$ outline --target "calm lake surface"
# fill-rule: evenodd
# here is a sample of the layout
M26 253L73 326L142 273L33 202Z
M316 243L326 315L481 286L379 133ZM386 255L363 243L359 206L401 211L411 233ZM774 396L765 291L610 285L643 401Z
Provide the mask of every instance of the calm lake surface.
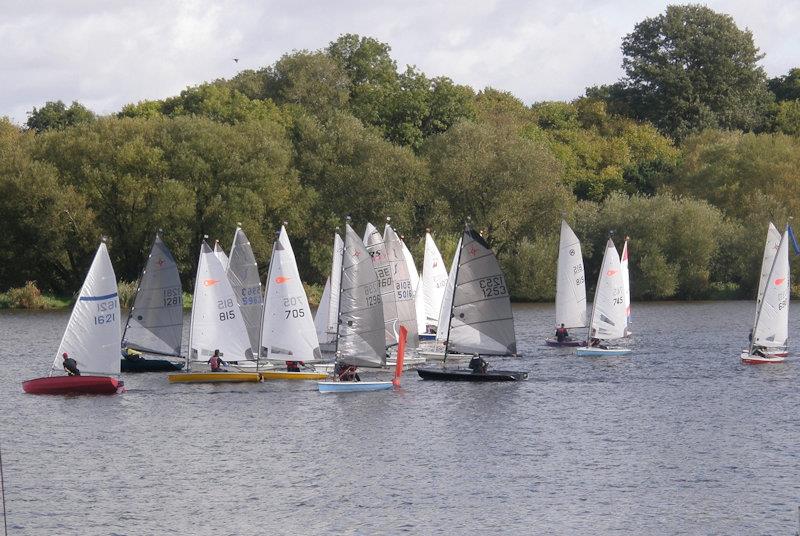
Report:
M569 351L542 346L553 322L552 305L515 305L516 330L522 359L492 361L493 366L531 371L529 381L512 384L472 384L421 382L413 371L405 376L402 391L332 395L319 395L314 382L267 382L249 385L170 385L164 374L124 375L128 393L107 397L25 396L19 383L47 373L68 318L68 312L0 312L0 434L5 472L9 535L209 534L218 535L275 534L795 534L800 490L799 360L793 357L780 365L742 366L738 360L755 312L751 302L633 304L634 354L621 358L577 358ZM800 329L800 310L793 308L790 332L795 339Z

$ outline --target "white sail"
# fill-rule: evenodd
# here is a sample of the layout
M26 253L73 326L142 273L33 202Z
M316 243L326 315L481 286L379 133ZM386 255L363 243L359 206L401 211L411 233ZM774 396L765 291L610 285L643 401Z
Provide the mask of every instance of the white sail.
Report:
M386 361L383 312L378 278L369 255L363 243L348 223L346 230L343 256L337 346L338 360L348 364L360 366L383 366Z
M239 305L251 344L251 349L254 354L258 353L262 310L262 287L257 263L250 242L241 227L237 227L230 252L230 256L226 271Z
M775 256L781 241L781 234L771 221L769 224L762 260L756 304L759 304L763 297L765 286L770 271L773 265Z
M559 252L557 269L556 298L556 328L563 324L567 328L586 327L586 301L585 278L581 247L579 240L566 221L562 220L561 226Z
M183 308L181 283L176 262L168 248L157 233L141 277L123 336L122 346L146 352L177 356L181 354L183 323Z
M631 307L630 288L629 265L628 261L629 257L628 243L628 239L626 236L621 257L621 268L623 284L623 294L625 314L625 336L628 336L632 334L631 327Z
M371 223L367 223L364 239L364 244L371 258L379 283L385 328L385 338L387 346L397 343L398 319L392 270L389 257L384 244L383 236Z
M204 240L201 247L194 290L189 343L189 359L196 361L207 361L216 349L220 350L225 361L233 361L250 360L254 358L246 328L232 287L218 257Z
M119 375L120 371L121 324L117 282L105 242L102 242L97 251L73 309L54 360L53 369L61 369L63 361L62 354L66 352L70 358L75 359L78 368L82 374L100 374Z
M608 239L595 294L589 330L589 338L610 339L620 338L624 336L626 322L624 300L624 286L620 258L612 240Z
M439 251L430 233L426 231L422 278L422 293L424 298L426 326L438 326L442 304L446 294L446 287L448 283L448 273Z
M227 271L229 263L229 259L224 250L219 243L218 239L215 243L213 252L222 265L224 270Z
M757 316L753 332L752 346L773 349L785 349L788 345L788 331L790 292L790 272L788 246L789 238L788 226L783 235L773 259L773 263L765 283L763 297L758 307Z
M494 254L479 233L467 227L464 232L461 247L458 252L458 262L448 340L448 351L459 353L475 353L493 355L516 355L516 342L510 296L504 275Z
M339 298L341 290L341 275L342 255L344 244L337 231L334 236L334 241L332 253L331 271L327 279L315 320L315 324L319 342L327 344L335 342L338 323Z
M412 283L408 266L404 252L405 246L391 226L387 223L384 230L384 248L387 253L394 287L394 297L398 323L396 328L399 332L400 326L405 326L407 330L407 339L406 348L411 349L417 348L418 336L415 296L415 287Z
M455 286L455 279L457 271L458 259L459 251L461 250L462 238L460 238L455 251L454 256L452 260L448 278L445 285L445 290L438 318L436 341L446 342L449 329L452 310L453 296L453 290Z
M403 254L409 274L410 281L415 292L415 312L417 327L417 333L425 333L427 330L425 312L425 305L423 291L420 278L412 255L405 242L401 240Z
M328 323L329 317L331 294L331 280L329 276L326 281L322 295L314 319L315 330L317 334L318 340L321 344L332 343L335 339L335 331L330 333Z
M318 340L306 294L300 277L292 247L285 229L282 225L278 238L274 244L270 263L264 304L263 323L261 330L261 356L268 360L285 361L289 360L306 361L320 360L321 356Z

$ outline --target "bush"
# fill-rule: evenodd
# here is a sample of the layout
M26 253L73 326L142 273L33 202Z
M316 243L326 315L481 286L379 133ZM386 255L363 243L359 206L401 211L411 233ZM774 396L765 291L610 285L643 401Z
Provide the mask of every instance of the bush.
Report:
M133 304L135 298L137 287L137 282L128 282L120 281L118 284L118 294L120 307L129 309Z
M7 305L12 308L33 309L43 309L47 306L45 300L35 282L31 281L27 281L24 287L13 288L8 291L7 296Z

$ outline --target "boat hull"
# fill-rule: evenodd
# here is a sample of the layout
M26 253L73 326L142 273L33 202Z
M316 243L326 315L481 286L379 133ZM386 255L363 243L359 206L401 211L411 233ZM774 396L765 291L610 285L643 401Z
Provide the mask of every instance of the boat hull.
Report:
M140 359L132 360L123 358L121 361L121 371L129 373L160 372L172 372L181 370L185 363L174 363L170 361L161 359Z
M761 364L780 363L785 362L788 353L770 354L763 356L752 355L745 351L741 353L740 358L743 364Z
M55 395L70 394L116 394L124 391L124 382L115 378L104 376L60 376L44 377L26 381L22 384L24 392L31 394L51 394Z
M256 372L183 372L185 373L170 374L168 377L170 383L229 383L252 382L259 382L261 379L260 373Z
M445 352L429 351L423 351L421 350L417 352L419 356L427 361L444 361ZM462 362L469 361L475 355L469 354L448 353L447 358L447 362Z
M512 371L494 370L481 373L477 373L466 370L447 370L417 369L419 376L424 380L449 381L480 382L493 382L516 381L526 380L528 377L528 373L524 371Z
M586 346L586 342L572 339L560 342L556 339L552 338L546 338L545 342L547 346L556 347L581 347Z
M576 355L582 357L597 357L622 356L630 354L633 350L626 348L593 348L587 347L585 348L578 348L576 351Z
M274 370L272 371L266 371L260 373L262 380L323 380L328 378L328 374L321 372L302 371L296 372Z
M436 334L434 333L424 333L418 335L420 341L432 341L436 340Z
M361 392L387 390L392 388L392 382L365 381L363 382L339 381L318 381L318 388L321 393Z

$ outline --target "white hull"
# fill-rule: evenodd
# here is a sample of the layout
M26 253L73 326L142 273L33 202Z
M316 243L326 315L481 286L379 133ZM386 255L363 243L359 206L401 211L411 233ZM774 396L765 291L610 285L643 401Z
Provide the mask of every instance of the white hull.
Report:
M765 356L752 355L747 351L743 351L740 356L741 361L745 364L757 364L780 363L785 362L786 358L786 355L772 355L768 354Z
M609 356L622 356L630 354L633 350L619 347L610 347L608 348L576 348L576 356L596 357Z

